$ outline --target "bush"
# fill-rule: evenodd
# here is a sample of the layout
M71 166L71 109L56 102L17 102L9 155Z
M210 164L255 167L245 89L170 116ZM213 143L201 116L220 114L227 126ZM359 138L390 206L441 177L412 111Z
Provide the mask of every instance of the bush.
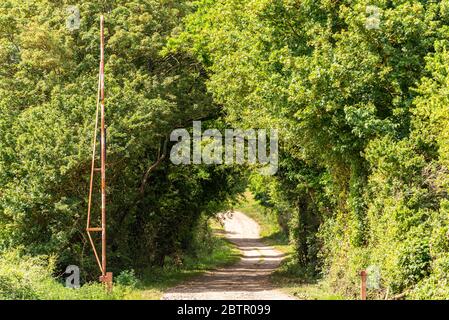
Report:
M0 300L81 300L94 299L98 300L115 299L122 299L132 290L131 286L126 286L123 279L121 285L115 286L112 293L107 293L103 286L99 283L89 283L85 284L79 289L66 288L63 284L52 276L56 257L39 256L35 257L21 255L19 249L14 251L6 252L0 254ZM133 283L130 280L134 273L128 273L128 283Z
M51 273L53 258L39 257L33 258L29 257L21 259L18 251L14 251L0 255L0 299L7 300L39 299L42 295L41 288L41 284L51 277Z
M118 285L127 286L131 288L134 288L138 286L139 280L136 278L135 273L133 269L129 270L125 270L120 273L116 278L115 281Z

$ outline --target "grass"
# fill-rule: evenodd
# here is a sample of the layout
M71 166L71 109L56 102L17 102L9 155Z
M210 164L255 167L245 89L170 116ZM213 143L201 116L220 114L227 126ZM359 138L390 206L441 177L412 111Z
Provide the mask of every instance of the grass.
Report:
M301 300L343 300L344 298L338 295L331 293L331 290L325 282L307 283L295 282L289 283L285 281L279 281L277 284L282 287L282 291L294 296Z
M168 289L203 273L210 270L236 263L240 258L240 253L238 249L224 238L223 228L218 221L211 220L210 225L212 229L213 235L208 249L200 250L195 257L189 256L185 257L182 267L169 266L162 268L153 268L148 270L142 275L140 283L136 290L127 295L126 299L134 299L157 300L163 296L164 292Z
M53 277L53 273L55 262L55 257L43 256L32 257L21 254L20 250L18 249L0 253L0 300L86 300L93 299L100 300L123 299L130 292L131 288L117 284L112 294L107 293L102 285L98 283L88 283L84 285L79 289L74 289L66 288L61 280Z
M345 298L334 293L327 282L322 280L311 277L307 271L295 261L294 256L290 255L283 261L278 269L273 274L271 279L273 283L283 291L300 299L305 300L341 300Z
M55 259L51 257L34 257L22 256L18 250L0 254L0 300L13 300L17 299L36 300L122 300L160 299L167 289L200 274L208 270L235 263L240 257L240 251L224 238L223 227L216 221L211 221L212 236L204 243L194 256L185 256L181 267L170 264L163 268L152 268L136 278L133 271L125 271L113 280L120 282L114 284L113 292L108 294L100 283L86 283L78 289L66 288L60 279L55 279L52 274Z
M271 278L272 283L282 291L301 299L306 300L339 300L344 298L334 294L325 282L307 278L299 265L294 261L294 246L289 243L289 239L282 231L278 224L277 219L275 214L258 203L254 198L250 191L244 193L244 198L236 209L244 213L256 221L260 226L260 234L263 242L268 245L273 247L285 254L286 257L279 268L273 274Z

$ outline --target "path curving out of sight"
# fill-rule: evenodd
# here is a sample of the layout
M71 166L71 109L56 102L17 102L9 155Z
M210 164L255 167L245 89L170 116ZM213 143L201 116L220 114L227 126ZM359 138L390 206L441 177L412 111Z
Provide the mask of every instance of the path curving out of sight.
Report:
M293 300L295 298L285 293L276 290L270 282L270 274L277 268L284 257L282 253L269 246L266 246L261 240L259 234L259 225L252 219L240 212L233 212L230 214L225 215L224 224L226 236L229 240L237 246L241 253L241 260L234 265L208 272L189 281L168 290L161 299L168 300L277 300Z

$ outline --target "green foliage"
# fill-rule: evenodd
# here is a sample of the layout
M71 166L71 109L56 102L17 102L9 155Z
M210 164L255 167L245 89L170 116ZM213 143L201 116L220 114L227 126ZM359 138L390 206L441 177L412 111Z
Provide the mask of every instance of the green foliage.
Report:
M204 228L207 219L230 205L245 188L246 177L243 170L225 166L174 166L166 160L159 162L173 128L190 127L192 120L203 119L205 127L278 128L281 141L279 171L275 177L262 177L250 173L249 185L256 198L277 220L281 233L288 236L296 251L288 267L297 276L323 276L335 291L349 298L358 296L359 270L372 266L380 268L381 288L370 295L377 298L401 294L421 298L447 298L448 207L449 135L447 110L449 75L447 71L449 10L448 1L364 1L223 0L173 1L140 0L99 2L87 0L80 3L81 29L72 31L65 27L67 2L3 0L0 6L0 224L0 251L26 245L25 252L33 256L58 254L55 271L73 263L90 272L96 268L93 258L86 259L85 217L90 163L90 149L98 67L98 15L107 12L106 28L107 50L106 70L108 137L108 221L110 233L108 246L114 271L132 268L138 272L149 267L185 265L208 236ZM25 298L39 297L21 274L5 271L1 289ZM380 15L379 28L367 28L367 5L377 5ZM119 280L132 284L132 273L124 273ZM150 169L148 182L142 178Z
M107 293L103 285L90 283L85 284L79 289L72 289L64 287L63 284L53 278L55 258L42 256L31 257L22 255L19 251L16 250L0 255L0 300L25 300L29 299L38 300L44 300L55 299L59 300L66 299L70 300L111 299L123 299L130 291L132 287L120 286L115 286L112 294Z
M130 286L128 287L135 288L138 284L138 280L133 269L129 270L124 270L114 279L117 284L125 286Z
M159 164L165 148L170 151L169 133L175 128L191 126L194 119L215 120L219 109L206 89L204 68L187 54L160 55L169 36L177 33L183 17L191 10L189 1L164 1L144 0L99 2L87 0L79 3L81 22L78 31L66 28L67 8L73 1L33 1L7 0L0 3L0 164L0 251L23 245L30 255L57 254L57 270L74 263L86 272L83 279L96 279L97 268L85 233L92 141L98 74L99 48L99 15L105 12L106 61L105 70L108 161L107 170L108 249L112 271L116 272L131 267L138 271L154 264L162 265L167 257L174 256L188 249L201 215L211 216L228 205L228 201L243 188L238 169L207 166L173 166L167 156ZM99 209L98 182L96 178L92 225L98 225ZM148 180L144 181L144 175L149 170ZM159 163L154 169L148 169L155 163Z
M445 291L426 292L434 283L445 257L442 250L434 251L434 233L447 225L440 205L447 200L447 117L448 1L349 1L231 0L205 0L196 2L196 11L187 17L185 30L170 41L170 52L190 52L202 62L209 74L207 87L224 107L227 121L238 127L278 127L281 139L280 168L277 176L267 181L252 181L253 191L262 204L278 213L280 218L287 216L290 236L296 247L298 264L324 276L336 291L348 297L358 296L359 271L371 265L379 267L381 274L381 290L371 294L380 298L401 293L423 297L442 297ZM380 13L380 28L366 29L367 5L377 5Z

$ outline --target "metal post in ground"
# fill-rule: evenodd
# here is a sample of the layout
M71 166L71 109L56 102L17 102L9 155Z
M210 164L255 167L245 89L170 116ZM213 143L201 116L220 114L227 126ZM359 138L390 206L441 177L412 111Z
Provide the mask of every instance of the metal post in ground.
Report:
M367 272L364 270L363 269L360 273L361 279L361 300L366 300L366 288Z
M105 112L104 73L104 17L101 15L100 24L100 63L99 80L97 104L95 127L94 133L91 172L87 221L87 233L94 252L95 257L101 272L101 275L99 279L106 287L108 291L112 291L112 280L113 276L111 272L107 272L106 231L106 135ZM90 227L91 220L92 194L94 186L93 181L95 172L101 172L101 227ZM98 125L100 126L100 168L95 167L96 149L96 140ZM97 251L91 232L101 232L101 259Z

